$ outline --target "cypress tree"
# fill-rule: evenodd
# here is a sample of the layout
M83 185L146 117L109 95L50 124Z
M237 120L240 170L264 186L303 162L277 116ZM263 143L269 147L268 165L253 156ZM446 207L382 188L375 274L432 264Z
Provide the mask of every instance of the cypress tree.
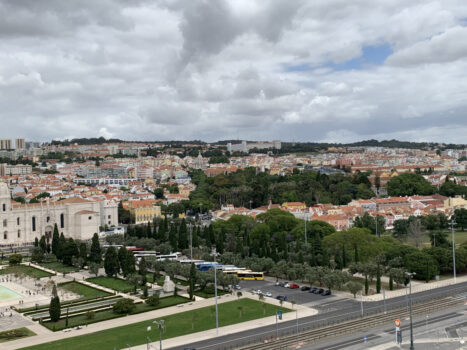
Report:
M381 292L381 269L379 263L377 266L376 286L376 290L378 294Z
M125 246L123 246L119 248L118 252L118 256L119 266L122 270L122 273L125 277L126 275L126 274L124 270L126 265L125 265L126 263L127 251Z
M58 296L53 296L49 305L49 314L52 322L56 322L60 319L61 311L60 300Z
M35 247L39 247L39 241L37 237L35 237L34 246Z
M392 292L393 288L393 277L391 273L390 272L389 279L389 290L391 290Z
M99 264L102 260L101 249L98 236L97 233L94 233L92 240L89 259L92 262L97 263Z
M169 242L173 250L177 249L177 231L171 223L169 233Z
M342 245L342 268L346 268L347 263L346 254L345 247L346 246Z
M44 234L43 237L42 235L39 242L39 246L42 253L45 254L47 250L47 246Z
M354 262L357 263L359 262L358 248L356 243L355 245L354 250Z
M189 285L190 283L189 290L189 296L192 301L194 296L194 291L196 279L196 268L194 263L191 263L190 274Z
M179 227L178 238L178 248L181 250L186 249L188 245L187 232L187 227L185 219L182 219L182 221Z
M104 266L105 272L108 277L112 277L116 276L119 270L119 265L117 253L115 248L113 247L109 247L106 252L105 255L104 262Z
M66 240L64 236L63 232L62 232L59 239L59 243L57 253L57 259L62 260L63 258L63 252L66 244Z
M58 252L59 248L59 241L60 237L57 225L55 222L54 228L52 240L52 253L57 257Z
M192 230L192 246L194 247L198 247L199 245L199 234L200 230L199 226L195 226Z

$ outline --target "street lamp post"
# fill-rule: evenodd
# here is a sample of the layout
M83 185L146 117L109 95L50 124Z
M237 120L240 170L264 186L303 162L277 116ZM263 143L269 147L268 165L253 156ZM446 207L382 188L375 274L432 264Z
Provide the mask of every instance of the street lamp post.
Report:
M454 229L454 225L456 225L455 221L452 218L451 223L452 243L453 259L453 269L454 283L456 283L456 271L455 254L455 238Z
M305 213L304 229L304 233L305 245L307 244L307 227L306 222L307 224L307 217Z
M153 320L153 324L156 324L158 326L159 330L159 339L160 343L159 350L162 350L162 330L164 327L165 320L158 320L160 321L155 320L154 322Z
M410 340L410 350L414 350L413 337L413 331L412 312L412 307L411 288L411 281L413 277L416 273L410 273L406 272L406 273L409 278L409 284L410 294L409 292L410 299L409 307L410 306Z
M217 269L215 264L214 267L214 275L215 293L215 302L216 320L216 337L218 334L218 305L217 286ZM215 262L216 260L216 251L215 249L214 260Z

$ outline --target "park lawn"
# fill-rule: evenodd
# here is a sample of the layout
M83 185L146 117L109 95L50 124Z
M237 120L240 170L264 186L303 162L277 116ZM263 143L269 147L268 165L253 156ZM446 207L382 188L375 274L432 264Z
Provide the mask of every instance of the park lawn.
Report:
M89 350L109 350L123 348L144 344L148 335L153 342L158 340L159 332L151 320L131 324L82 336L74 337L21 349L23 350L57 350L61 349L74 350L80 350L84 349ZM215 328L215 307L212 306L170 315L163 317L165 324L165 330L162 334L162 338L166 339L180 336ZM221 327L275 315L278 309L284 312L292 311L285 308L245 298L225 303L219 304L219 326ZM148 334L147 329L150 325L152 329Z
M23 327L24 328L20 328L6 331L0 332L0 343L6 342L36 335L37 334L33 332L27 328Z
M105 297L111 295L111 293L94 288L90 286L85 285L81 283L73 281L74 282L68 282L60 284L59 285L60 288L65 289L81 296L78 300L85 300L98 298Z
M60 273L67 273L78 272L80 269L74 266L69 266L57 261L53 262L43 262L39 264L40 266L56 271Z
M125 314L115 314L112 309L101 311L96 311L94 319L88 319L85 314L74 316L70 316L68 319L68 327L66 325L65 313L62 313L62 319L56 322L47 321L42 323L42 325L54 331L58 331L63 329L80 325L84 325L103 321L126 316ZM172 296L161 298L158 306L150 306L144 303L135 304L136 306L135 310L130 314L136 314L155 310L189 302L190 302L190 299L179 296Z
M206 298L210 298L215 297L215 294L213 290L208 290L210 291L195 291L193 294L199 297ZM217 295L220 296L227 294L232 294L229 292L218 289Z
M47 277L53 276L54 274L29 266L23 265L16 265L14 266L9 266L5 268L0 270L0 275L10 274L14 274L21 275L21 274L30 276L34 278L38 278Z
M87 281L108 288L115 290L120 292L127 293L134 291L134 286L126 281L122 279L113 277L106 277L102 276L100 277L96 277L88 278Z
M466 242L467 242L467 231L459 231L455 232L455 240L456 246L458 246ZM447 232L447 240L450 242L452 242L452 235L450 231L448 234Z

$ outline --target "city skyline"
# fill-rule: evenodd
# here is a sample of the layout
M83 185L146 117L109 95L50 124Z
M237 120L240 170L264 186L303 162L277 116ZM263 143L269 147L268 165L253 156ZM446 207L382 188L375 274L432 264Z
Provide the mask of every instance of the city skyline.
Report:
M129 140L203 140L209 142L226 139L338 142L344 143L370 139L391 139L459 143L467 130L465 114L467 103L467 47L465 43L467 10L461 1L391 1L379 6L363 1L358 4L336 1L314 4L303 1L230 1L185 3L180 1L134 2L129 5L119 2L90 2L85 6L49 0L41 2L2 2L0 12L5 20L0 26L2 53L0 57L0 106L2 110L0 138L20 135L28 140L44 141L99 136Z

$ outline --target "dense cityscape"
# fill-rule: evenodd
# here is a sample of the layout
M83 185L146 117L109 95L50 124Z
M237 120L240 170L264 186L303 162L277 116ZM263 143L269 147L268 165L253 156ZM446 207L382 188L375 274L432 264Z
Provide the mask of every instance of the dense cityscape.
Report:
M0 350L322 350L467 349L467 140L467 6L460 0L313 1L263 0L194 0L116 1L1 0L0 5Z

